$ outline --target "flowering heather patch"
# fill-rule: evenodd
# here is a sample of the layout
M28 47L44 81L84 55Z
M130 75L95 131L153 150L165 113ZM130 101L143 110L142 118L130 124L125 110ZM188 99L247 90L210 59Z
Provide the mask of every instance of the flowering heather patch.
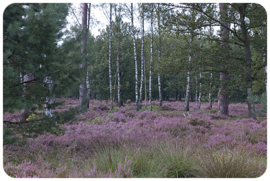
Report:
M19 118L19 114L17 113L7 113L3 115L3 119L4 121L8 121L17 122Z
M4 145L4 170L12 177L128 177L224 177L227 173L229 177L257 177L263 174L266 168L267 140L267 120L261 121L248 118L231 119L230 117L219 117L217 122L217 114L209 114L207 109L196 110L196 104L192 103L193 110L184 116L184 102L163 102L163 106L168 106L171 110L158 110L158 106L152 111L135 111L134 103L129 104L112 111L98 109L99 106L110 106L106 102L90 100L90 109L80 115L81 121L62 125L63 133L57 136L53 134L48 134L41 135L36 138L29 138L23 147L16 144ZM244 110L245 104L232 105L230 109ZM230 172L229 167L235 168L236 172ZM217 169L212 163L220 164ZM234 161L240 161L237 168ZM205 103L201 106L205 108L209 105ZM212 107L218 107L215 102ZM237 110L233 113L239 116ZM245 116L240 110L241 116ZM91 109L96 106L96 110ZM245 160L240 157L244 156Z

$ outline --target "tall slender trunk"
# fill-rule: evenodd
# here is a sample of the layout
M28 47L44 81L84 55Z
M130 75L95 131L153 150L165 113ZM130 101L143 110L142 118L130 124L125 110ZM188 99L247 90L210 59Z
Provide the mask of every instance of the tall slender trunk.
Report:
M133 14L133 3L131 3L131 19L133 39L134 52L135 68L135 89L136 105L136 111L139 111L138 98L138 75L137 60L136 48L135 33L134 27Z
M197 109L198 107L198 91L197 86L198 82L197 78L198 79L196 74L195 79L195 99Z
M210 82L209 95L209 109L212 109L212 68L211 66L210 78ZM212 27L210 24L210 39L212 38ZM212 40L210 40L210 44L211 48L212 46ZM212 55L211 58L212 60Z
M253 99L252 83L252 79L251 58L251 53L249 37L247 28L245 23L246 11L246 4L241 4L240 13L241 26L244 42L245 51L246 63L246 76L247 86L246 84L247 90L247 99L249 115L250 118L255 118L255 109Z
M228 28L226 28L221 27L221 34L220 38L221 42L221 49L223 53L222 56L222 61L221 66L222 64L222 70L220 73L220 86L218 94L218 104L219 114L222 115L228 116L229 114L228 107L229 103L228 94L228 88L227 84L229 79L229 76L226 64L226 59L228 52L227 53L228 47L229 33ZM227 6L222 3L219 4L219 5L221 16L221 22L227 26L228 27L227 18L228 14L227 13Z
M159 2L158 4L158 8L157 12L158 20L158 41L159 39L158 48L158 61L160 61L161 55L161 42L160 27L160 19L159 6ZM158 82L159 98L159 106L162 106L162 96L161 83L160 72L158 72Z
M145 91L145 110L147 107L147 88L146 75L146 68L145 57L144 60L144 77Z
M149 110L152 111L152 104L151 100L152 98L151 85L152 87L151 82L152 75L151 68L152 64L153 48L153 5L152 3L151 16L151 25L150 29L151 33L150 48L150 59L149 74L149 106L150 106Z
M201 92L202 88L201 79L202 75L201 71L201 67L199 67L200 71L199 78L200 76L199 81L199 91L198 102L197 109L200 109L201 105ZM201 36L203 35L200 35L200 62L199 66L201 66L200 63L201 65L202 53L202 37Z
M187 77L187 84L186 89L185 104L185 111L189 111L189 104L190 88L190 70L189 66L188 66ZM193 41L193 35L191 35L189 45L190 46L189 49L189 57L188 64L189 65L191 61L192 57L191 52L191 48Z
M112 83L111 68L111 47L112 31L112 3L110 3L110 25L109 29L110 27L109 34L109 78L110 94L110 110L114 109L113 108L113 104L112 91Z
M117 18L116 7L115 5L115 15L117 26L116 34L117 40L117 63L116 61L117 69L118 85L118 107L121 107L121 103L120 90L121 86L120 81L120 62L119 64L120 58L119 56L120 52L120 39L119 35L120 27L120 10L118 10L119 12L119 14Z
M88 6L87 3L82 3L82 27L81 27L83 31L83 38L81 43L82 47L81 52L83 56L83 61L80 65L80 69L83 69L87 67L87 64L85 56L87 53L86 47L87 41L87 6ZM89 101L87 101L87 92L86 79L86 75L84 74L82 81L79 88L80 97L79 98L80 107L82 111L86 111L86 108L89 108Z
M201 94L202 86L201 79L202 75L201 70L199 75L200 77L199 90L198 102L198 106L197 109L200 109L201 105Z
M139 105L141 110L142 106L142 92L143 88L144 72L144 6L142 2L141 19L142 17L141 21L142 37L141 55L141 74L140 89L140 98Z
M90 86L89 73L89 66L87 65L88 66L87 69L86 81L87 91L87 96L90 100L91 90ZM90 25L91 11L91 3L89 3L88 6L88 19L87 28L89 32L90 29Z

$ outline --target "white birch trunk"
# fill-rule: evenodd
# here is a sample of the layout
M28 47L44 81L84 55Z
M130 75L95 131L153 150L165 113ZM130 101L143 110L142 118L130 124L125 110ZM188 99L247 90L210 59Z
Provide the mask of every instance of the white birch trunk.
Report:
M147 88L146 75L146 68L145 57L144 60L144 75L145 73L144 77L145 89L145 110L147 107Z
M150 48L150 59L149 74L149 106L150 106L149 110L152 111L152 105L151 101L152 97L151 86L151 77L152 79L151 74L152 59L153 53L153 6L152 4L151 15L151 28L150 26L151 33Z
M267 93L267 66L265 66L265 73L266 77L265 75L265 81L266 91Z
M55 100L54 96L52 95L48 96L46 96L46 99L44 107L45 107L45 115L51 117L53 117L54 108L53 110L52 105L54 104ZM53 85L53 81L50 76L46 76L44 80L44 83L48 84L49 88L49 94L52 94Z
M87 91L87 97L90 98L91 91L89 79L89 69L87 69L86 81ZM89 67L88 66L88 68L89 68Z
M195 77L195 98L196 106L198 109L198 96L197 83L198 85L197 74Z
M199 91L198 101L198 105L197 109L200 109L201 105L201 93L202 87L201 80L202 74L200 70L200 78Z
M210 80L209 96L209 109L212 109L212 68L211 66ZM212 38L212 28L211 27L212 27L210 24L210 39ZM211 48L212 46L212 40L210 40L210 44ZM212 59L212 56L211 57Z
M114 109L113 108L112 90L112 83L111 68L111 46L112 30L112 3L110 3L110 23L109 38L109 78L110 94L110 110Z
M159 41L158 48L158 59L160 62L161 54L161 42L160 27L160 19L159 6L159 2L158 5L158 11L157 9L158 17L158 37ZM159 106L162 106L162 96L161 87L161 83L160 72L158 72L158 82L159 98Z
M142 92L143 88L144 72L144 13L143 2L142 4L142 8L141 13L142 11L141 18L142 18L141 21L142 37L141 55L141 74L140 89L140 98L139 105L140 103L139 107L141 110L142 106Z
M185 111L189 111L189 103L190 87L190 70L188 66L187 77L187 84L186 89L185 104ZM189 57L188 64L190 64L192 58L191 53L191 48L193 41L193 37L191 34L189 45L190 45L189 50Z
M117 25L116 35L117 39L117 62L116 60L117 72L118 84L117 89L118 87L118 107L121 107L121 103L120 90L121 86L120 81L120 62L119 64L120 58L119 56L120 52L119 53L120 43L119 35L120 25L120 11L119 9L119 14L117 18L116 7L115 5L115 17Z
M202 88L201 79L202 75L201 71L201 67L200 66L200 71L199 78L200 76L199 83L200 81L199 86L199 91L198 102L197 109L200 109L201 105L201 92ZM200 61L201 63L202 55L202 37L201 36L203 35L200 35Z
M136 105L136 111L139 111L138 98L138 74L137 61L136 48L135 33L134 27L133 14L133 3L131 3L131 19L133 39L134 52L135 68L135 89Z
M211 70L210 77L210 83L209 96L209 108L212 109L212 72ZM212 68L211 69L212 71Z

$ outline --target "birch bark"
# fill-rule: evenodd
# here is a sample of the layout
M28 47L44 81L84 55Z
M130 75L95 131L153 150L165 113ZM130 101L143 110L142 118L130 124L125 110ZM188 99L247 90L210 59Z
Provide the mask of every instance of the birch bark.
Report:
M120 40L119 36L120 26L120 8L118 11L118 17L116 11L116 5L115 7L115 17L117 26L116 30L117 46L117 59L116 63L117 69L118 87L117 85L118 91L118 107L121 107L121 103L120 90L121 86L120 79L120 65L119 60L120 62L120 55L119 57L120 51Z
M110 3L110 25L109 29L110 27L109 34L109 78L110 94L110 110L114 109L113 108L112 90L112 83L111 68L111 46L112 30L112 3Z
M185 104L185 111L189 111L189 103L190 87L190 70L188 66L187 77L187 84L186 89ZM191 48L193 41L193 35L191 35L189 45L190 45L189 50L189 57L188 64L190 64L192 58L191 53Z
M133 12L133 3L131 3L131 23L133 38L134 53L135 67L135 89L136 105L136 111L139 111L138 98L138 75L137 60L136 48L135 33L134 27Z
M153 48L153 5L152 3L151 16L151 24L150 29L151 33L150 48L150 59L149 74L149 106L150 106L149 110L152 111L152 105L151 98L152 100L151 84L151 77L152 79L151 75L152 77L151 73L152 75L151 68L152 64Z
M158 4L158 8L157 12L158 20L158 38L159 42L158 47L158 61L160 61L161 55L161 42L160 27L160 14L159 9L160 11L159 6L159 2ZM158 72L158 82L159 98L159 106L162 106L162 96L161 87L161 83L160 72Z
M142 39L141 54L141 74L140 89L140 98L139 102L140 106L139 104L140 110L142 107L142 92L143 88L144 72L144 6L142 2L141 17L141 25L142 35L141 33Z

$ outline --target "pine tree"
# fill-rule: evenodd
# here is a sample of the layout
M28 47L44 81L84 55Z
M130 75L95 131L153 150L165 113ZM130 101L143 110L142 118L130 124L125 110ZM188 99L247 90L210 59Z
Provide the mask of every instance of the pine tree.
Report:
M88 4L86 3L82 3L82 25L81 27L83 32L82 41L81 40L82 47L81 52L83 56L83 61L80 65L80 69L81 69L86 72L87 72L87 62L86 60L87 50L86 50L88 29L87 28L87 14ZM84 75L82 78L79 91L80 95L79 100L80 107L83 112L86 111L87 108L89 108L89 100L87 97L87 90L86 79L87 75L84 74Z
M65 19L68 13L69 4L42 4L44 3L34 4L31 3L27 4L12 4L7 7L4 13L4 56L3 60L4 80L4 111L13 111L16 109L26 108L33 111L39 107L43 107L46 103L46 97L52 97L65 92L62 85L59 84L68 80L63 76L59 76L60 71L64 75L65 73L61 70L65 69L66 64L64 55L57 43L61 38L64 33L60 30L64 28L67 22ZM47 76L54 82L48 85L44 81ZM53 110L54 108L53 104L46 108ZM47 99L47 103L52 102Z
M86 81L87 91L87 96L90 101L91 91L90 85L89 74L89 64L87 67ZM89 3L88 6L88 18L87 29L89 33L90 27L91 9L91 3ZM88 39L90 38L88 37L87 37Z
M229 79L229 74L227 73L228 71L226 67L226 59L228 52L227 53L228 48L229 32L227 26L228 28L227 17L228 17L227 10L227 5L225 5L222 3L219 4L221 16L221 21L225 26L226 27L221 27L221 34L220 38L222 43L221 44L221 48L223 52L222 59L222 65L223 69L220 73L220 86L218 94L218 110L219 114L227 116L229 115L228 108L229 101L228 92L228 88L227 83Z

